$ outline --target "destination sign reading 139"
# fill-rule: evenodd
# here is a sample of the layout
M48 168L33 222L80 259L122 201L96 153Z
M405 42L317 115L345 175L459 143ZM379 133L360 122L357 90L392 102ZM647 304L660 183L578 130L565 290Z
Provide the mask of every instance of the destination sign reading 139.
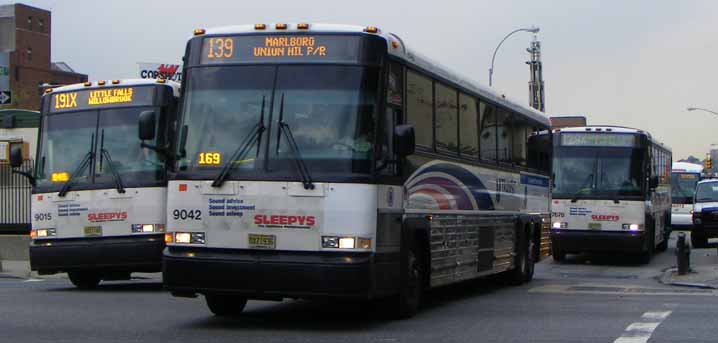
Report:
M308 35L262 35L255 36L206 37L203 42L200 63L205 64L253 63L284 62L353 62L357 61L360 42L360 37L354 36Z
M106 88L81 90L72 92L51 93L50 112L85 110L100 107L140 106L151 106L154 93L154 87L110 87Z

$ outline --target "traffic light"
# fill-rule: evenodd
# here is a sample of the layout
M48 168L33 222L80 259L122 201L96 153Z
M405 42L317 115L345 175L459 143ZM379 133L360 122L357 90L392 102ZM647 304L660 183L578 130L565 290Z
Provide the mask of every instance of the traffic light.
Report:
M710 170L712 166L712 160L709 158L708 158L704 160L704 167L706 170Z

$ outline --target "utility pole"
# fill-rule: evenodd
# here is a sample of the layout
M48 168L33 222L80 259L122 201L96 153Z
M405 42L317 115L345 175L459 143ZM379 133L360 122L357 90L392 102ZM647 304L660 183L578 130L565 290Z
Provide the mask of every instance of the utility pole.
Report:
M536 35L534 35L533 40L527 50L530 54L531 58L530 61L526 62L530 67L529 96L529 100L530 106L542 112L545 112L545 107L544 84L542 73L541 50L541 44Z

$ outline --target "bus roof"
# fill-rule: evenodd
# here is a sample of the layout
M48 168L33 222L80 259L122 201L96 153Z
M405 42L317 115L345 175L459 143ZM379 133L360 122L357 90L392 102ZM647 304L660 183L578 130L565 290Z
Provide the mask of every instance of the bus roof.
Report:
M559 132L585 132L608 133L620 133L639 134L643 134L647 136L651 142L655 144L668 151L671 151L671 148L660 142L654 139L649 132L644 130L633 128L620 126L604 125L588 125L590 126L575 127L571 127L552 130L556 133Z
M167 80L163 83L159 83L157 79L123 79L119 80L119 84L112 84L111 81L106 81L106 84L101 86L96 82L92 82L88 87L83 83L78 83L52 88L52 92L78 91L77 90L95 89L111 87L132 86L157 85L163 85L171 87L173 90L173 94L178 97L179 93L180 84L176 82Z
M350 33L379 36L386 40L389 54L405 62L419 67L449 81L453 82L469 91L474 92L485 99L508 108L545 126L550 126L550 120L545 114L537 110L510 99L492 89L483 86L472 80L462 76L448 69L406 46L401 38L394 34L380 30L374 34L365 32L366 27L361 26L333 24L311 23L308 29L298 30L296 24L288 24L286 29L277 30L274 24L266 24L264 29L260 30L255 29L255 25L237 25L207 29L204 34L211 35L224 35L254 33L282 33L286 32L301 33L315 32L326 33Z
M672 172L676 172L697 173L701 173L704 169L703 165L685 162L674 162L672 165Z

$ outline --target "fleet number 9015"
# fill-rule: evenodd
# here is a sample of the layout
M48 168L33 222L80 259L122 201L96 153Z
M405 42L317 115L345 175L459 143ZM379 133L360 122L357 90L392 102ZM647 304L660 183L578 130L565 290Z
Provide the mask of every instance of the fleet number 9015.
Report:
M200 210L192 209L188 210L184 209L175 209L173 212L173 219L176 220L201 220L202 218L202 211Z

